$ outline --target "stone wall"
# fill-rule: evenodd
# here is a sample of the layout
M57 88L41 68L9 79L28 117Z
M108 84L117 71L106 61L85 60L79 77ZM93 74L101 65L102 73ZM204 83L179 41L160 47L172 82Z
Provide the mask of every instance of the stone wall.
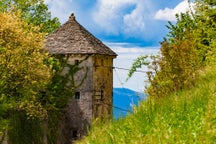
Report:
M93 61L91 56L87 55L71 55L71 56L68 61L68 63L74 65L75 63L79 63L78 65L80 69L75 75L74 78L75 86L75 93L71 95L71 99L70 99L66 108L59 127L60 134L59 135L58 143L61 144L65 144L69 143L71 144L71 141L78 139L83 135L87 134L87 131L90 126L92 119L92 102L93 84L92 86L93 81L92 77L93 73L92 74ZM69 68L65 68L64 74L66 74Z
M93 117L110 118L112 117L112 104L113 98L112 100L113 81L113 57L109 56L102 55L98 55L94 57L94 61L93 80L94 93L93 100Z
M73 55L69 58L68 63L73 65L77 63L80 69L74 76L75 86L76 86L74 95L71 95L71 98L65 110L64 115L61 119L61 122L59 128L59 135L58 144L68 144L72 141L81 138L81 136L86 135L88 130L91 125L92 119L98 117L107 119L112 117L112 101L113 79L113 56L97 55ZM64 74L66 74L69 68L65 68Z

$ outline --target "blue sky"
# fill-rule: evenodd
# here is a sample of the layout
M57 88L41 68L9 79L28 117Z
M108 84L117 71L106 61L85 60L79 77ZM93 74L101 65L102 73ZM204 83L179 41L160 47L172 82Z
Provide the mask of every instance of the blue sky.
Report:
M174 22L175 22L175 14L188 10L188 5L187 0L44 0L48 5L52 15L59 18L62 24L67 21L71 13L75 13L76 20L95 36L102 41L116 52L119 56L114 62L114 66L124 66L124 68L129 68L135 58L140 55L147 54L155 54L158 50L160 46L159 43L168 32L166 25L168 20ZM143 87L144 83L144 74L136 74L131 80L126 83L125 81L127 73L119 70L118 71L119 78L114 74L114 87L125 87L140 91ZM123 85L119 82L119 79L125 83Z

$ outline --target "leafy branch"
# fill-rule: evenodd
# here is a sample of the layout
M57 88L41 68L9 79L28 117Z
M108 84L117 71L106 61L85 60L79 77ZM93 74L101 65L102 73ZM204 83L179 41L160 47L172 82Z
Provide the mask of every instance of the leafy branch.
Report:
M128 81L137 70L137 69L142 67L143 65L148 66L150 63L148 59L150 57L147 55L143 55L145 56L140 56L135 60L134 61L131 68L130 69L128 73L128 75L126 81Z

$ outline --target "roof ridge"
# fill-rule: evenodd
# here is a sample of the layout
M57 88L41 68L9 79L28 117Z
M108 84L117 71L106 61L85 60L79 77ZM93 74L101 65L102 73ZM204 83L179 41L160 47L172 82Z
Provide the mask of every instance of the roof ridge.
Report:
M98 39L79 23L77 22L73 13L70 16L68 21L61 26L54 32L47 37L46 46L47 49L52 53L67 54L71 53L72 54L100 54L116 56L118 55L114 52L100 40Z

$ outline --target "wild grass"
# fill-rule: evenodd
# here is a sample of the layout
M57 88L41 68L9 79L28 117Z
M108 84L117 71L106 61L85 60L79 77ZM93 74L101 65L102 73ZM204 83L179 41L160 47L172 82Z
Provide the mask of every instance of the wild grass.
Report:
M88 136L77 142L79 144L147 144L145 143L154 144L162 144L166 143L175 144L189 143L206 144L210 144L216 143L216 71L212 68L210 68L205 70L205 71L193 88L177 92L167 97L159 99L154 99L149 97L147 100L143 101L139 107L134 108L134 112L132 115L128 115L126 118L102 123L95 121L91 130Z

